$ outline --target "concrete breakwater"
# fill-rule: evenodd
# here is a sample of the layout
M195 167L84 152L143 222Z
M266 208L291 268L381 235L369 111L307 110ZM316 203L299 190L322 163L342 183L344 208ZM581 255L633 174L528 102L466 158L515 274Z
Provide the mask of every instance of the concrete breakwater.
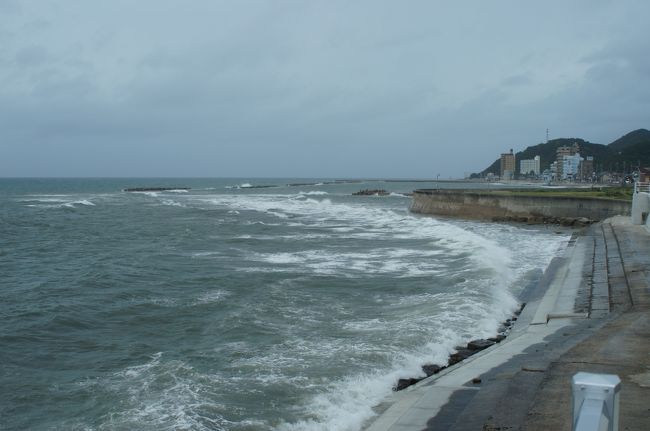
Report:
M498 191L460 190L442 190L420 189L414 191L410 210L415 213L483 220L504 221L516 221L537 223L586 224L618 215L629 215L631 210L631 202L620 200L586 197L560 196L549 196L529 194L511 194Z

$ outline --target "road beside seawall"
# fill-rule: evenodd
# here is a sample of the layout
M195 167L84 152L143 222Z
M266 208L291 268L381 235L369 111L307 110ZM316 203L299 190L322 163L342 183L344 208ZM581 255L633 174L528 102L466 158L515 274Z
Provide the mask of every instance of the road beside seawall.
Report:
M470 219L487 220L498 220L523 218L527 219L568 218L582 218L598 221L617 215L630 215L631 202L609 199L581 197L532 195L518 194L506 194L495 191L459 190L442 190L422 189L414 191L410 210L415 213Z
M628 217L615 217L584 229L563 255L554 259L537 287L528 292L527 303L512 332L506 340L401 392L395 393L378 409L382 412L366 429L370 431L477 430L571 430L571 376L579 371L616 374L621 378L622 386L620 397L620 429L639 430L650 429L650 411L647 404L650 395L650 235L644 227L631 225Z

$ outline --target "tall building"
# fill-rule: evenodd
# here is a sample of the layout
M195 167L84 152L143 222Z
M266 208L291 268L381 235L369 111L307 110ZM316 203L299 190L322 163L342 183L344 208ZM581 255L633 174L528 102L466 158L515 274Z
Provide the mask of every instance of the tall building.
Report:
M516 164L515 161L515 156L511 148L509 153L502 153L500 163L500 174L502 179L510 180L514 178Z
M594 161L593 156L586 156L585 160L581 162L579 170L579 175L581 180L586 181L591 180L594 173Z
M528 175L532 173L536 176L540 176L540 156L535 156L534 159L520 160L520 174L524 175Z
M557 170L557 179L566 179L566 175L564 171L565 161L564 163L564 158L574 156L579 153L580 149L578 143L574 143L574 145L570 146L562 146L557 148L556 152Z
M579 168L581 163L584 159L578 153L571 155L564 155L562 159L562 164L558 164L558 167L560 167L562 173L560 177L563 180L573 180L579 177Z

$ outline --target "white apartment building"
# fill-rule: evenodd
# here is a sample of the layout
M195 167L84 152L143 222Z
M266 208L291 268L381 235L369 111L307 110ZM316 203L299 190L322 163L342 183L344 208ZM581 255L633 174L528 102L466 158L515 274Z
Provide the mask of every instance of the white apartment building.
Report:
M579 171L580 164L584 159L577 153L573 155L562 155L562 180L572 179L576 178Z
M523 175L529 175L532 171L534 175L539 176L540 174L540 156L535 156L534 159L522 160L520 162L520 173Z

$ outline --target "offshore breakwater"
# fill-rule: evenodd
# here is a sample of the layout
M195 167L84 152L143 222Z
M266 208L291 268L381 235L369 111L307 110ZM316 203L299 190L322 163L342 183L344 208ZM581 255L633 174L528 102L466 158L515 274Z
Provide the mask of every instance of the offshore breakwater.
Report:
M517 221L533 223L554 223L570 225L579 224L587 224L617 215L629 215L631 210L631 202L622 200L587 197L565 196L549 196L529 194L516 194L503 191L418 189L414 191L410 208L411 212L417 213L477 220L506 221Z

